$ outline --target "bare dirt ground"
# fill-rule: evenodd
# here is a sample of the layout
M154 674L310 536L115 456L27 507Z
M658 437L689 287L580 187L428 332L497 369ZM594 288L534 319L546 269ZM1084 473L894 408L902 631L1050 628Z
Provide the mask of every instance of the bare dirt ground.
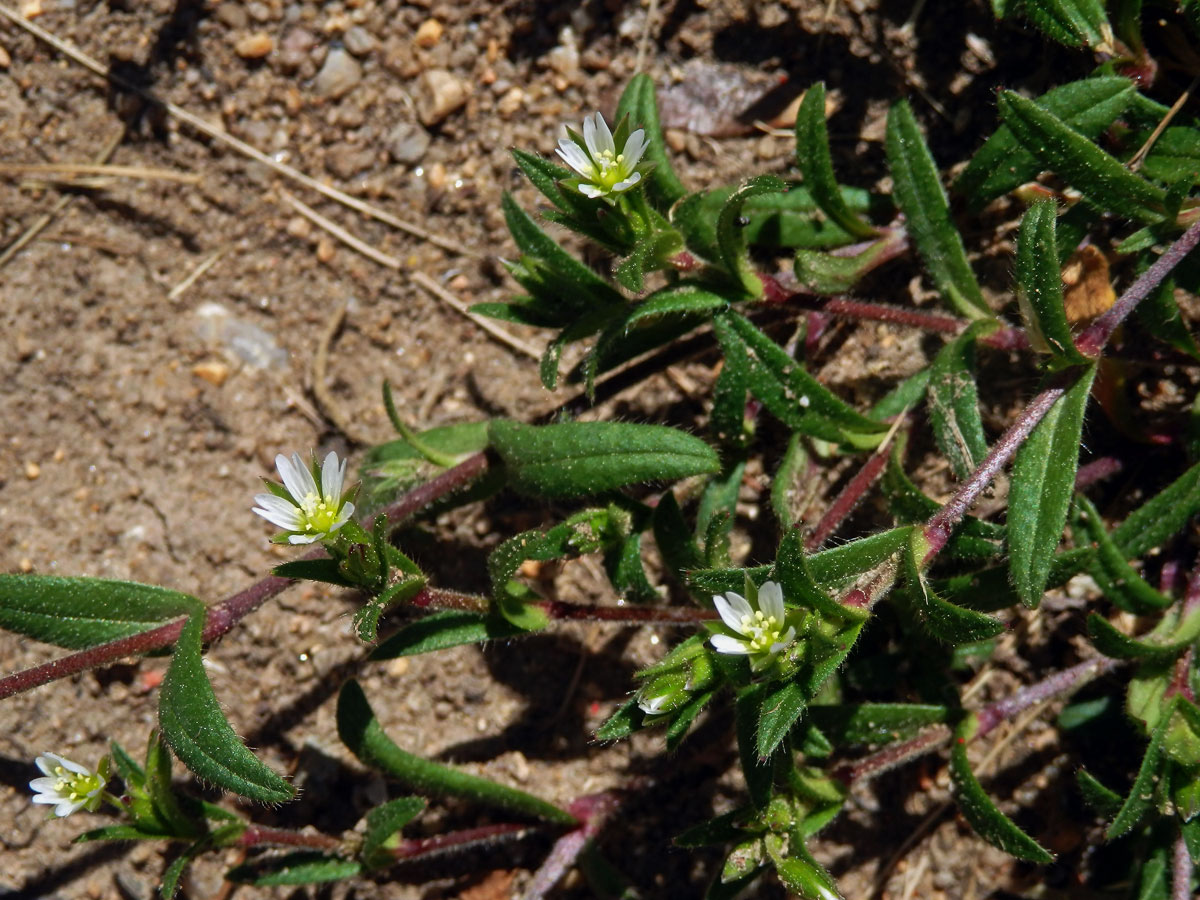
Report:
M699 187L792 168L790 139L733 124L733 115L768 91L760 118L769 119L812 80L826 79L838 109L832 125L837 160L864 187L882 176L882 115L891 100L911 96L942 160L960 159L993 122L989 91L1014 70L1032 91L1052 75L1036 44L995 72L993 57L1015 34L992 22L981 0L908 18L910 5L820 1L671 3L601 2L197 0L26 0L18 12L132 81L290 166L440 237L454 252L343 207L112 86L13 24L0 21L0 163L108 163L189 177L166 179L150 171L61 184L30 173L0 177L0 249L48 215L44 229L0 266L0 522L0 570L99 576L163 584L215 601L257 579L290 554L268 545L268 528L250 513L251 499L277 452L350 452L391 437L379 391L388 378L409 421L423 427L495 416L531 417L553 407L531 359L503 345L412 281L420 272L465 302L503 299L512 288L496 258L514 254L498 206L502 190L532 208L536 196L512 166L511 146L551 153L561 124L612 106L640 59L662 89L734 83L716 93L739 108L714 111L710 98L663 100L669 140L685 182ZM731 802L737 786L721 776L733 757L710 749L727 722L710 721L703 759L686 749L663 770L651 764L659 737L613 747L592 746L589 734L623 698L638 662L655 657L669 635L589 627L483 651L472 648L362 669L360 675L390 734L404 746L562 801L648 773L657 785L630 804L630 825L603 839L607 852L652 897L700 896L714 858L663 849L663 837ZM310 587L288 591L211 650L212 678L235 726L268 763L295 776L303 799L286 809L252 811L261 821L343 831L388 794L336 741L332 697L360 651L349 631L352 602L334 590ZM154 723L155 689L166 660L150 659L63 681L0 705L0 897L150 897L165 862L161 846L69 846L81 822L47 822L24 787L43 749L94 762L112 738L137 751ZM547 844L536 837L506 849L348 889L236 891L239 896L498 897L535 867ZM948 817L889 886L894 896L985 896L1012 873ZM823 847L851 896L867 897L878 868L925 813L907 808L902 822L879 822L868 794ZM822 376L849 389L910 371L921 343L883 326L852 338ZM447 584L483 588L482 552L498 538L485 512L442 522L435 569ZM696 363L622 401L624 416L653 417L663 404L704 409L688 391L710 374ZM294 196L396 262L394 268L345 245L298 212ZM562 596L604 600L597 572L581 561L558 574ZM0 661L7 672L50 658L49 648L0 635ZM197 864L186 896L218 898L227 857ZM943 797L935 768L883 778L877 792L929 782L926 809ZM454 807L430 816L431 825L479 821ZM314 362L326 350L328 371L315 383ZM587 895L570 880L562 895Z

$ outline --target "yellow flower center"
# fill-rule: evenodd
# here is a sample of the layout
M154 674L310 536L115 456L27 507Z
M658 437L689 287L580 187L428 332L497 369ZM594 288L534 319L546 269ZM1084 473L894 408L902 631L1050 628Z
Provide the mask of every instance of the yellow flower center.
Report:
M596 169L597 180L600 186L610 190L629 175L625 162L625 157L623 153L615 154L611 151L605 150L596 154L594 158Z
M761 611L757 611L752 615L744 615L741 620L741 632L750 639L748 643L752 652L768 652L772 646L780 641L782 634L782 624L774 615L768 616Z
M52 771L56 779L55 790L60 796L73 802L85 799L104 785L98 774L82 774L70 772L60 765L56 765Z
M314 493L310 493L301 500L299 507L302 518L303 531L307 533L324 533L329 532L336 522L340 509L340 505Z

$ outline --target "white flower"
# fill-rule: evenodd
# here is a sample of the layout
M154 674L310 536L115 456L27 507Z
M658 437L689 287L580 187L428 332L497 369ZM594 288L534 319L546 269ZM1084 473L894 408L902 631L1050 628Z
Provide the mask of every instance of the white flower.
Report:
M640 182L642 175L636 168L647 147L644 129L638 129L629 134L619 152L613 135L601 114L597 112L584 119L582 144L578 135L570 131L571 137L560 139L556 153L582 177L576 188L587 197L592 199L627 190ZM623 123L618 128L618 135L625 130Z
M320 489L318 489L313 470L303 464L299 454L293 454L290 460L282 454L276 456L276 466L287 494L287 498L270 493L259 493L254 498L258 506L252 511L285 530L288 544L305 544L329 537L348 521L355 508L353 503L345 501L343 493L347 461L339 461L336 453L330 451L320 468Z
M100 803L106 780L101 774L55 754L47 752L36 758L36 765L44 775L29 782L30 789L34 791L33 804L54 805L53 816L64 817L82 808L94 811Z
M784 631L786 613L782 590L778 583L767 581L758 590L757 609L745 598L735 592L714 596L713 601L723 623L735 634L718 633L709 638L712 645L719 653L749 655L752 669L757 672L767 667L777 655L793 643L796 636L796 629L791 625Z

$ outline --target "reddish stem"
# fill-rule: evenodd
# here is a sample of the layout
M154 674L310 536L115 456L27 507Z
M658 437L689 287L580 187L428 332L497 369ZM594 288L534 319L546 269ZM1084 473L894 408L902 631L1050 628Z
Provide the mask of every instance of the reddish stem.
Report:
M1181 831L1175 841L1173 849L1172 882L1172 900L1189 900L1193 897L1191 885L1194 870L1190 852Z
M629 624L694 625L717 618L717 613L709 610L680 607L604 606L564 603L560 601L544 601L536 605L542 609L553 619L571 621L583 620L588 621Z
M247 848L261 846L294 846L311 848L321 850L335 850L342 847L342 842L329 835L318 833L308 833L257 825L249 825L236 842L236 845Z
M977 712L978 728L975 738L984 736L1004 721L1047 699L1072 692L1087 683L1116 668L1120 661L1104 657L1094 657L1050 676L1042 681L1019 690L1010 696L988 706Z
M1076 338L1074 347L1086 356L1098 358L1116 329L1135 308L1143 300L1163 282L1169 274L1200 242L1200 220L1186 230L1121 296L1114 305L1099 317Z
M1122 462L1114 457L1104 457L1079 467L1076 474L1075 485L1075 490L1082 490L1100 481L1108 478L1120 472L1123 468Z
M931 752L948 742L951 732L947 727L938 725L909 739L892 744L862 759L840 765L833 770L832 775L848 786L859 779L873 777L926 753Z
M572 802L568 808L571 813L581 820L582 824L559 838L525 890L521 900L540 900L557 884L576 861L589 842L597 835L604 824L620 806L623 791L606 791L581 797Z
M182 618L150 630L94 647L0 678L0 699L28 690L83 671L170 646L176 641L184 625ZM383 511L390 526L394 526L424 507L475 479L488 468L486 455L477 453L426 483L410 491ZM208 609L203 639L210 641L226 633L239 621L267 600L284 590L294 580L275 576L269 576ZM302 556L303 561L325 556L325 549L318 545Z
M923 567L943 549L955 527L1003 467L1030 435L1036 426L1065 392L1067 387L1055 385L1043 391L1034 398L1017 419L993 446L980 466L959 489L947 504L931 517L925 526L924 533L929 549L921 563Z
M458 830L427 838L404 839L393 852L397 861L408 860L423 855L460 849L479 843L492 842L504 837L519 835L529 831L531 826L515 823L503 823Z
M812 533L805 540L805 550L812 553L823 544L851 513L883 472L889 456L891 440L884 442L850 480L821 517Z

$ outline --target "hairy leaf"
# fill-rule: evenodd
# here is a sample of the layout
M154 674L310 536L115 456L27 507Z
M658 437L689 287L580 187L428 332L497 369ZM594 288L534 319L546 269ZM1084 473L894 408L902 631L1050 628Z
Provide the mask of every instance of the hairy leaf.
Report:
M1017 295L1030 337L1035 349L1051 353L1057 363L1078 363L1086 361L1075 347L1065 311L1058 249L1056 241L1056 207L1053 201L1046 200L1034 204L1022 219L1017 248Z
M685 195L686 190L673 169L665 150L666 145L662 135L653 80L644 73L637 73L628 83L619 101L617 112L618 120L628 115L633 128L641 128L645 130L646 146L644 158L655 165L646 183L647 191L660 209L666 209Z
M796 159L804 178L804 183L823 212L849 234L863 240L873 238L876 231L851 210L845 201L833 170L825 118L825 84L818 81L806 91L795 121Z
M430 652L460 645L519 636L528 632L503 618L464 611L448 610L431 614L404 628L381 643L368 658L373 661L384 660Z

